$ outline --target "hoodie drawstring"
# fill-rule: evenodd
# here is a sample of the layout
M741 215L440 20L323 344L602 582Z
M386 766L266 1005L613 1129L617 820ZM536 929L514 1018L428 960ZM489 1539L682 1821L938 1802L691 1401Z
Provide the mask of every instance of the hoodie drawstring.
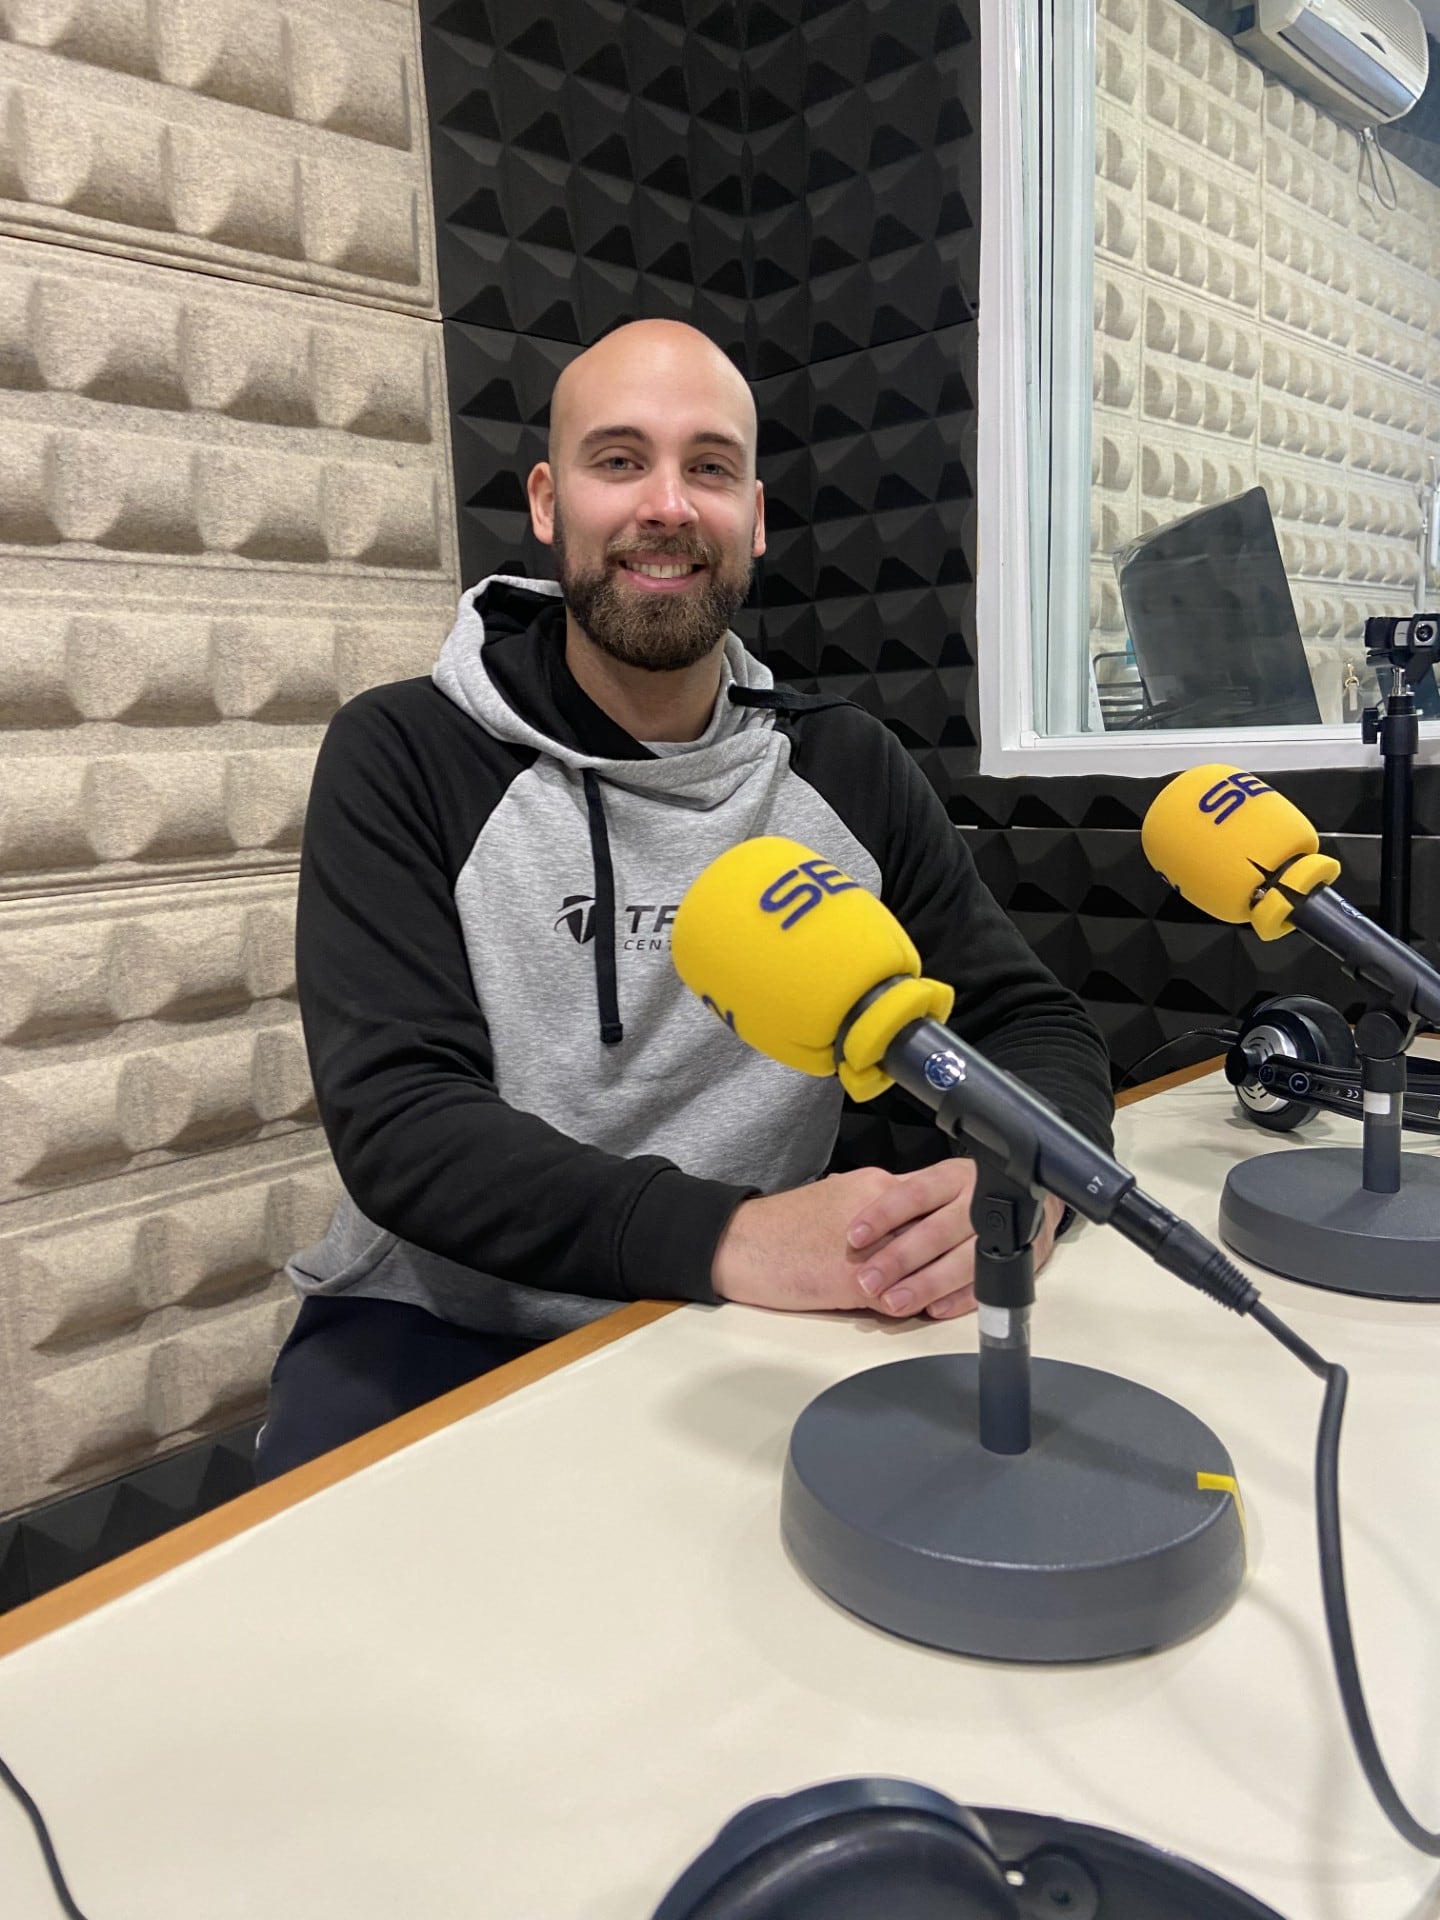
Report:
M607 824L598 780L592 769L581 770L587 808L594 877L594 958L601 1043L608 1046L620 1044L624 1036L618 1002L616 949L615 944L615 903L614 878Z
M592 768L581 769L587 809L594 879L593 939L600 1039L605 1046L619 1045L625 1036L618 1001L614 876L608 830L599 781ZM762 689L731 686L728 699L735 706L773 711L782 721L785 715L849 703L834 695L801 693L785 686Z

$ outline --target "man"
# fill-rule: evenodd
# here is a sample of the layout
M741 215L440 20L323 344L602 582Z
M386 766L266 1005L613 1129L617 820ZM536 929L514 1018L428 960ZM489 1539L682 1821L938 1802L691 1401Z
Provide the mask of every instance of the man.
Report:
M718 853L753 834L791 834L882 895L915 939L927 972L957 987L953 1024L997 1062L1023 1075L1093 1138L1107 1140L1110 1102L1105 1050L1079 1005L1037 961L984 889L934 794L887 730L848 704L786 693L728 630L765 540L754 409L747 385L720 351L689 326L649 320L616 330L569 365L554 389L548 459L528 479L533 529L554 552L559 585L496 577L467 593L432 678L371 690L337 714L319 756L306 826L297 936L300 999L318 1102L347 1193L324 1240L291 1262L302 1311L276 1367L258 1467L268 1477L637 1296L950 1317L972 1306L971 1162L954 1158L902 1178L873 1167L826 1177L843 1101L838 1083L792 1072L748 1050L685 991L670 965L668 929L688 882ZM1038 1254L1048 1254L1059 1207L1049 1206Z

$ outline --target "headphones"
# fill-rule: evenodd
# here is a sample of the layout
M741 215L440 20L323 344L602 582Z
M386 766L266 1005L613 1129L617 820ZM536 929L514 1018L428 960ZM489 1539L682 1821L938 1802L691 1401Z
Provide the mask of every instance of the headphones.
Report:
M868 1777L838 1780L754 1803L735 1816L664 1897L652 1920L1282 1920L1275 1911L1206 1870L1127 1836L1037 1814L964 1807L933 1790L907 1781Z
M1362 1118L1361 1066L1353 1035L1343 1016L1322 1000L1302 995L1279 995L1260 1001L1244 1018L1225 1062L1226 1077L1235 1088L1242 1112L1256 1124L1271 1131L1286 1132L1302 1127L1320 1110ZM1440 1135L1440 1063L1409 1059L1402 1123L1409 1130Z

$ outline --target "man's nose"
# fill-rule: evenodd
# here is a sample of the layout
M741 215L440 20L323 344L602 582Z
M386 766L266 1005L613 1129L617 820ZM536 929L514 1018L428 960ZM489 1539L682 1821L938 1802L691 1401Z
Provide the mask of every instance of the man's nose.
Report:
M685 477L679 468L657 464L648 474L647 483L637 504L637 516L643 523L673 528L692 524L698 517L685 482Z

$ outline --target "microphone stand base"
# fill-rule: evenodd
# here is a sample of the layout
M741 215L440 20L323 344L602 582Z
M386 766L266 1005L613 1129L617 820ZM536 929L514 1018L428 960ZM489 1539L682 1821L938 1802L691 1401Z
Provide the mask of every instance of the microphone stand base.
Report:
M1032 1365L1033 1445L1019 1456L991 1453L980 1445L978 1362L974 1354L925 1356L868 1369L839 1383L810 1403L792 1432L782 1495L782 1536L798 1568L838 1605L893 1634L934 1648L1016 1662L1067 1662L1139 1654L1187 1637L1220 1616L1238 1591L1245 1571L1244 1534L1229 1455L1209 1427L1177 1404L1136 1383L1089 1368L1037 1358Z
M1440 1301L1440 1157L1401 1153L1401 1188L1393 1194L1370 1193L1361 1186L1362 1152L1356 1147L1295 1148L1249 1158L1233 1167L1224 1184L1219 1215L1220 1237L1234 1252L1276 1274L1330 1291L1378 1298Z

